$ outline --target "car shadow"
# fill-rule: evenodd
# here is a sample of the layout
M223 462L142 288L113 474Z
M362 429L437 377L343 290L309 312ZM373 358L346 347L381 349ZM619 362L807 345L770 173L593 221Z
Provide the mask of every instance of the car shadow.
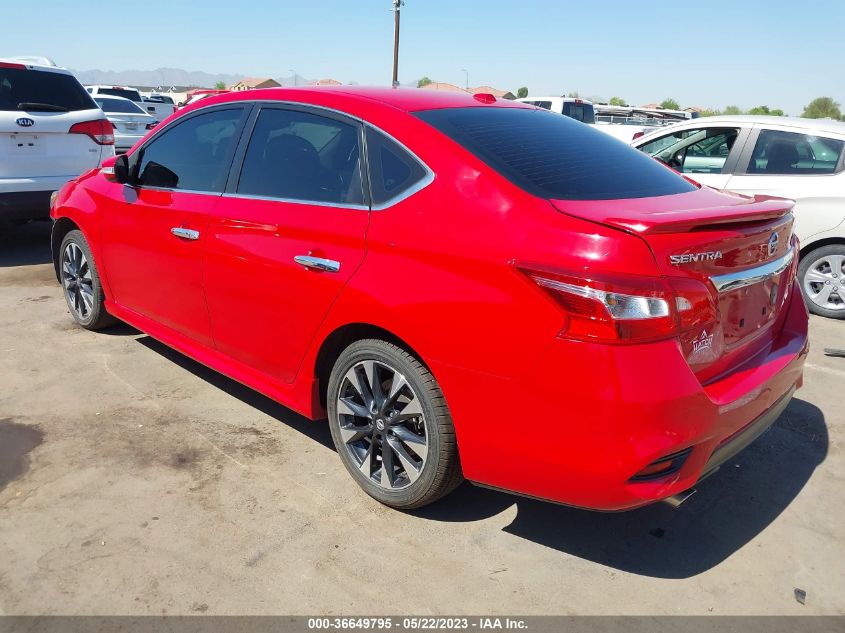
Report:
M662 503L623 513L599 513L532 500L465 484L451 495L437 504L417 511L418 516L437 521L474 521L491 517L515 505L518 513L504 531L555 550L633 574L670 579L688 578L702 573L716 566L747 544L781 514L806 484L816 467L824 461L828 448L828 434L823 412L808 402L794 398L784 413L769 431L697 487L697 493L676 510Z
M428 520L442 522L468 522L485 520L515 506L517 516L503 530L511 535L618 570L649 577L680 579L695 576L716 566L753 540L789 506L827 455L829 439L824 414L816 406L796 397L771 429L697 487L697 493L676 510L662 503L627 512L603 513L572 508L495 491L465 483L445 499L409 514ZM328 424L315 423L255 391L191 359L146 335L135 340L201 379L334 451Z
M52 223L48 221L34 221L22 225L0 224L0 268L44 264L52 262L50 239Z
M260 393L194 360L148 336L144 335L135 340L138 342L206 382L293 429L324 446L333 450L334 448L328 425L310 420Z

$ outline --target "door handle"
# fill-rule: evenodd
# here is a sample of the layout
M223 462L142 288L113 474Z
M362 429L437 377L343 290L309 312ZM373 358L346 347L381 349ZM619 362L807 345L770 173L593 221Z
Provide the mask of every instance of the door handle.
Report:
M194 230L181 227L171 227L171 233L176 236L184 239L191 240L197 240L200 235L199 231Z
M341 265L341 263L337 261L308 255L298 255L294 257L294 261L299 264L308 269L330 272L339 272Z

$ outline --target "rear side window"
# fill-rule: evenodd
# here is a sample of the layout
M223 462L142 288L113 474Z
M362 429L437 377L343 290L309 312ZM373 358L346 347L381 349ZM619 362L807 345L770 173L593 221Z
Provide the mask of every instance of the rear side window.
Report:
M352 124L307 112L264 107L257 118L244 159L237 189L238 193L309 202L318 202L362 205L364 200L360 165L359 128Z
M542 198L578 200L598 200L663 196L694 191L694 186L653 159L604 133L560 115L535 109L482 107L442 109L417 112L417 116L454 140L525 191Z
M367 128L367 149L372 201L374 205L384 204L395 198L399 197L425 178L427 173L424 167L404 149L385 135L371 128Z
M56 111L61 112L94 109L97 108L90 96L73 76L61 73L13 68L0 67L0 111Z
M137 166L137 184L144 186L207 192L222 192L230 165L237 131L243 108L218 110L194 116L167 129L142 148Z
M747 174L814 175L831 174L835 172L845 144L843 141L819 136L771 130L761 130L756 143L748 166Z

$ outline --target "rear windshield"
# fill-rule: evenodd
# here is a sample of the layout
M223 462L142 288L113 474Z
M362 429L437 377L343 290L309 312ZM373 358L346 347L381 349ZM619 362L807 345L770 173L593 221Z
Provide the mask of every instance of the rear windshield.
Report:
M73 76L61 73L14 68L0 67L0 111L75 111L93 109L97 108L90 96Z
M124 100L112 99L99 99L95 97L95 101L105 113L111 113L148 114L142 109L133 102Z
M415 113L418 117L454 140L519 187L534 195L548 199L599 200L663 196L694 191L694 186L655 160L606 134L568 117L538 109L479 107L430 110Z
M563 114L584 123L591 124L595 123L595 114L593 104L588 104L573 102L564 102L563 107Z
M139 91L134 90L115 88L99 88L97 91L98 94L123 97L135 102L141 102L142 100Z

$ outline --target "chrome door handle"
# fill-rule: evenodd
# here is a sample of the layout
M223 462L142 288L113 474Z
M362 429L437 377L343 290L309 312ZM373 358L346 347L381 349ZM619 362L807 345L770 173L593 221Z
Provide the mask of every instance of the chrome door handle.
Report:
M305 255L298 255L294 257L294 261L299 264L308 269L318 270L328 272L338 272L341 266L340 262L333 260Z
M184 239L191 240L197 240L200 235L199 231L194 230L181 227L171 227L171 233L176 236Z

